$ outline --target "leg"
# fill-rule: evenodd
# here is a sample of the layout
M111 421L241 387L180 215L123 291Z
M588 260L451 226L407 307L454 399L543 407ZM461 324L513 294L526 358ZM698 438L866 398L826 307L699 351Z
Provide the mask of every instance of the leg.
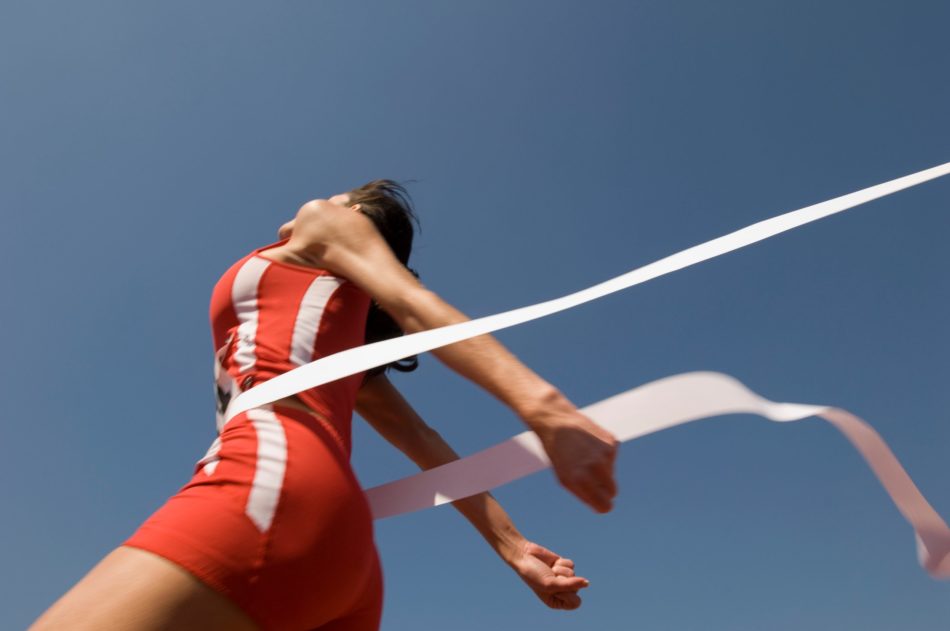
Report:
M163 557L141 549L120 546L106 556L70 590L56 602L30 627L28 631L89 631L107 629L111 631L157 631L161 630L202 631L256 631L259 627L229 599L210 588L184 569Z

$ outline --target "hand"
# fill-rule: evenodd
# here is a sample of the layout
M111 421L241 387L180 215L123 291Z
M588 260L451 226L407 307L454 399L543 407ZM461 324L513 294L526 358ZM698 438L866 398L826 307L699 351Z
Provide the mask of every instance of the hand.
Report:
M552 608L570 610L578 608L582 603L577 591L590 585L588 580L574 575L574 562L530 541L525 541L515 559L509 563L522 579L546 605Z
M598 512L604 513L612 510L612 500L618 494L613 469L620 442L609 432L576 410L566 401L536 414L528 423L539 437L560 483L582 501Z

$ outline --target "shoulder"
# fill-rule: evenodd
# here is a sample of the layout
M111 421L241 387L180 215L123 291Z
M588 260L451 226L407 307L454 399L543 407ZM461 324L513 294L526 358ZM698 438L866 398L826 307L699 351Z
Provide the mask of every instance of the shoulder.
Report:
M391 251L371 220L359 211L323 200L315 200L303 205L295 218L289 239L284 249L312 266L326 269L335 275L342 276L360 284L360 277L368 272L367 267L374 267L377 271L390 266L390 261L386 260L387 255L392 258Z
M377 233L371 220L361 213L324 200L314 200L302 205L295 219L291 239L296 245L305 247L324 246L342 244L365 238Z

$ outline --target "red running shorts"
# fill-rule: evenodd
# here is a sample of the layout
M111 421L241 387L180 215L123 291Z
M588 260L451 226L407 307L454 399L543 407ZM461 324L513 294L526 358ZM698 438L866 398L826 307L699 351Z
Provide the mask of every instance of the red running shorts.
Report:
M238 415L227 423L206 456L197 463L193 478L152 515L122 544L149 551L173 561L233 601L265 630L377 631L382 610L382 575L374 542L372 517L365 496L351 468L346 450L332 427L299 409L266 405Z

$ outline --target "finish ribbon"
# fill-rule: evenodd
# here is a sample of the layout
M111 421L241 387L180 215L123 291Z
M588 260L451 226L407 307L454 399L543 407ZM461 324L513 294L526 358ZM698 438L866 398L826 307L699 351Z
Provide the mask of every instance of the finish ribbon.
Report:
M233 399L225 412L225 422L243 412L347 376L460 341L560 312L763 240L814 221L950 173L950 163L944 164L768 219L682 251L567 296L489 316L349 349L296 368L258 385ZM781 422L818 415L838 427L866 459L900 511L916 531L920 562L933 577L950 578L950 529L927 502L880 437L867 424L844 410L819 406L774 403L762 399L728 376L711 373L689 373L654 382L584 408L583 412L624 440L713 415L748 411ZM368 491L375 518L379 518L420 509L482 492L549 466L535 436L529 431L483 452Z
M687 423L718 415L742 413L756 414L776 422L798 421L813 416L821 417L839 429L865 459L901 513L915 529L919 562L935 578L950 578L950 529L921 493L878 433L863 420L842 409L820 406L773 402L760 397L731 376L714 372L691 372L660 379L582 408L581 412L611 432L622 442ZM469 456L406 478L372 488L367 491L374 517L378 519L418 510L460 499L494 488L549 467L550 463L536 434L526 431L504 442Z

